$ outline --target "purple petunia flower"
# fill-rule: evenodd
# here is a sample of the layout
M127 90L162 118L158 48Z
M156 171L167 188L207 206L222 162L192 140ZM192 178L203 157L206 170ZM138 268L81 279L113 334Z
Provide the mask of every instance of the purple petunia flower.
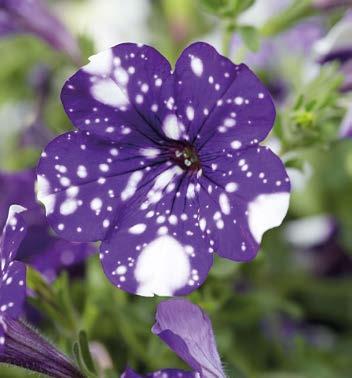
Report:
M0 260L1 264L0 269L0 354L2 351L5 343L6 323L6 318L15 319L21 314L26 294L26 288L25 284L26 276L26 272L25 265L21 262L15 260L17 251L26 231L26 225L24 220L20 213L27 209L17 205L12 205L9 209L7 220L0 238Z
M23 171L14 173L8 173L0 172L0 228L4 225L6 219L3 216L12 203L17 203L29 209L26 216L28 231L18 250L17 259L26 262L33 266L45 276L51 282L61 270L76 266L83 261L94 252L93 246L83 243L72 243L58 238L53 235L47 223L41 207L36 203L34 190L35 178L35 173L33 169Z
M217 349L211 322L207 315L196 305L185 299L173 299L161 302L158 306L156 316L156 322L151 331L158 336L181 358L195 371L188 372L172 369L166 369L145 375L148 377L170 377L195 377L220 378L225 376ZM124 378L137 378L141 376L137 374L132 370L128 368L122 376Z
M19 366L51 376L63 378L74 377L84 377L73 364L73 363L37 333L18 319L21 316L26 295L26 271L25 264L16 260L19 247L27 231L27 226L24 218L21 213L27 209L18 205L11 205L9 209L8 217L4 227L3 232L0 238L0 259L1 263L0 270L0 363L3 362Z
M0 351L0 362L17 366L36 372L42 373L46 376L58 378L83 378L85 377L69 358L68 358L52 345L44 338L31 328L19 320L15 320L10 318L6 318L3 323L6 327L5 333L6 337L5 343Z
M0 0L0 37L11 35L15 33L30 33L35 35L44 40L55 49L67 53L77 64L80 60L80 51L77 42L62 23L50 10L42 0Z
M162 295L184 295L194 290L203 283L213 262L213 253L235 261L248 261L256 256L263 233L281 223L288 209L290 184L282 162L268 148L258 145L271 131L275 116L275 109L269 93L256 76L244 64L236 65L205 43L195 43L185 49L179 58L173 72L167 60L151 47L127 43L114 47L97 55L65 83L61 96L66 112L78 130L59 136L46 147L38 166L38 199L44 203L48 219L54 230L64 238L76 241L101 240L101 260L105 273L114 285L129 292L145 296Z

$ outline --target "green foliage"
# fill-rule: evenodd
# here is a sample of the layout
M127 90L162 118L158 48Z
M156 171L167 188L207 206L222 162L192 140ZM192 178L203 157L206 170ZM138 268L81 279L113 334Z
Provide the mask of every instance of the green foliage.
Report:
M205 9L211 13L214 14L223 19L235 20L238 15L247 9L254 4L255 0L200 0Z
M239 33L247 47L252 51L254 51L254 52L258 50L260 46L260 36L256 28L255 28L251 26L240 26L237 28L237 32Z
M295 97L294 101L282 110L278 120L278 125L276 131L280 137L283 147L283 152L291 151L298 148L304 148L317 144L324 145L336 141L340 125L346 109L340 103L340 94L339 89L343 81L343 76L338 72L339 66L332 63L321 68L318 75L311 80L304 84L298 85L292 97Z

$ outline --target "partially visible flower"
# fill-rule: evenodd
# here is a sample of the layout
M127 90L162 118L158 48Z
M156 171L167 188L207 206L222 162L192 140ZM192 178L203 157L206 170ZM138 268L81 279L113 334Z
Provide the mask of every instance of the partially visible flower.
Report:
M319 276L331 276L338 277L350 275L352 271L352 259L350 255L341 244L339 240L339 236L340 229L337 220L330 215L323 214L308 217L288 222L284 229L284 233L288 242L294 247L294 259L301 270L302 268L312 274Z
M311 216L288 222L284 230L285 235L287 240L294 246L300 248L310 248L315 246L320 245L329 239L332 235L336 228L336 223L331 216L324 214L319 215Z
M28 80L30 85L33 89L35 94L35 99L33 108L33 114L28 125L21 135L20 138L20 144L23 146L33 146L39 148L43 148L55 135L46 127L44 119L44 110L50 94L52 81L52 72L49 66L42 64L38 64L30 71Z
M341 20L332 27L326 35L315 43L313 48L316 55L320 63L325 63L333 60L337 60L343 63L352 58L352 42L350 37L352 32L352 11L348 11Z
M341 71L345 79L341 89L343 92L351 90L352 86L352 42L350 37L352 32L352 10L349 10L339 22L334 25L326 35L315 43L313 47L317 58L320 63L323 64L333 61L338 61L341 65Z
M145 375L148 377L171 377L184 377L221 378L225 376L217 349L211 322L207 315L196 305L185 299L173 299L161 302L158 306L156 316L156 322L151 331L158 336L181 358L195 371L187 372L171 369L167 369ZM128 378L141 377L128 368L122 377Z
M80 60L80 51L77 42L58 18L50 10L43 0L0 0L0 37L10 35L16 33L31 33L42 39L54 48L67 54L78 64Z
M261 323L263 334L266 338L279 344L288 352L291 350L297 349L297 337L303 340L308 344L316 348L333 347L335 343L335 338L333 332L323 324L317 323L319 322L298 320L282 314L271 314L271 316L263 319ZM275 323L273 323L273 315L275 318Z
M105 274L118 288L144 296L163 295L184 295L194 290L203 283L213 262L213 253L235 261L249 261L256 256L263 235L267 229L280 225L288 209L290 185L283 163L270 149L259 145L272 129L275 111L270 94L249 68L243 64L235 65L206 43L194 43L183 51L173 72L167 60L151 47L127 43L116 46L93 57L91 61L66 82L62 91L62 99L66 112L78 130L59 136L46 147L38 166L38 199L44 203L48 220L57 233L68 240L81 241L102 240L100 255Z
M90 255L95 252L93 246L83 243L71 243L64 240L60 239L53 235L47 223L41 207L36 203L34 190L35 176L34 170L29 170L13 173L0 172L0 227L4 224L5 220L3 215L6 214L7 208L13 203L17 203L29 209L26 217L29 231L21 244L18 251L17 258L32 265L38 270L51 282L61 270L76 266L81 263Z
M0 362L11 364L59 378L83 377L76 367L60 352L37 333L27 326L19 319L22 314L26 293L26 271L25 264L17 260L17 255L19 247L26 233L27 229L26 222L22 214L27 209L18 205L12 205L9 209L8 216L0 240L0 259L1 263L0 270Z
M13 205L9 208L8 217L0 237L0 324L0 353L2 352L6 341L6 333L7 327L6 318L15 319L19 317L22 312L24 302L26 294L26 273L25 264L16 260L17 251L23 239L26 232L26 225L24 220L20 213L26 210L23 206Z
M312 3L313 7L317 8L318 9L328 10L331 9L338 7L345 6L352 6L352 1L350 0L313 0Z
M6 317L2 322L5 329L5 343L0 350L0 363L5 363L18 366L26 369L44 374L48 376L59 378L84 378L84 376L78 369L70 359L69 359L45 339L32 329L21 321Z

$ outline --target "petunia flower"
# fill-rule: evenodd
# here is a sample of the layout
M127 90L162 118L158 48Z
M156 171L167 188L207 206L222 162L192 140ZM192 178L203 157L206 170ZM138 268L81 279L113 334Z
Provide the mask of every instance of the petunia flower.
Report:
M236 261L249 261L256 256L264 232L282 222L288 208L290 187L289 180L281 160L267 148L258 144L270 133L275 117L275 109L268 91L245 64L235 65L206 43L195 43L184 50L172 72L169 62L154 49L148 46L126 43L114 47L97 55L65 83L61 96L67 114L78 130L59 136L48 145L42 154L38 167L38 198L45 205L47 217L52 227L61 237L75 241L102 241L100 257L105 273L114 285L129 292L145 296L162 295L184 295L194 290L203 283L212 265L214 251L223 257Z
M84 377L73 364L71 361L37 333L19 319L22 314L26 293L26 271L25 264L16 260L19 247L27 231L27 226L24 218L21 213L27 210L23 207L18 205L10 205L8 216L0 240L0 259L1 263L0 270L0 363L2 362L11 364L59 378L80 377Z
M9 209L8 216L0 240L0 329L0 353L2 352L5 342L6 326L6 318L15 319L20 316L23 306L26 294L26 288L25 284L26 276L26 271L25 264L15 260L17 251L26 231L26 225L24 220L20 213L26 210L23 206L13 205Z
M80 51L77 42L58 18L50 10L43 0L0 0L0 37L16 34L30 33L42 39L55 49L63 52L69 55L76 62L80 62Z
M16 203L30 209L26 214L27 226L29 231L25 236L19 248L17 255L18 260L25 262L33 266L45 276L48 281L52 281L61 270L76 267L95 251L92 245L84 243L73 243L57 238L52 232L46 221L43 211L40 206L36 203L34 190L35 178L35 173L33 169L30 169L19 172L11 173L0 172L0 227L4 226L5 220L4 215L11 204Z
M188 372L172 369L166 369L145 375L148 377L161 377L165 378L180 377L220 378L225 376L217 349L211 322L207 315L199 307L184 299L172 299L161 302L158 306L156 316L156 322L151 331L158 336L181 358L193 369L193 372ZM130 369L127 369L122 378L136 378L141 376Z

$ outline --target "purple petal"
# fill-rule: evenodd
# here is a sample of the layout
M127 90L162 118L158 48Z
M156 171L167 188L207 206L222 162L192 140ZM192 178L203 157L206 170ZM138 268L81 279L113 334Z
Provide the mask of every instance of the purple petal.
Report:
M6 222L0 240L1 269L3 271L9 263L15 259L19 246L23 239L26 233L26 225L24 220L20 213L26 210L24 207L17 205L12 205L9 209L7 221Z
M141 192L139 202L134 206L121 214L116 225L107 238L101 245L101 260L105 273L112 283L123 290L145 296L162 295L181 295L188 294L203 283L213 262L213 257L209 250L209 246L199 226L195 196L188 188L194 188L194 184L190 183L184 176L181 169L177 167L169 168L159 169L160 174L150 184L145 186L145 193ZM175 193L185 193L189 192L188 196L179 196Z
M82 263L97 250L87 243L76 243L70 242L48 235L50 238L50 242L46 249L43 248L41 252L34 255L28 260L33 267L44 275L49 282L54 280L60 271L75 267Z
M6 270L2 272L0 286L0 318L5 314L13 318L16 318L21 315L23 308L24 301L26 296L26 289L25 285L26 279L26 269L25 265L21 262L17 261L11 261Z
M145 376L148 378L200 378L200 375L196 372L190 372L177 369L164 369L151 373L149 373Z
M82 262L90 255L96 251L92 245L80 243L72 243L56 238L52 233L47 223L41 207L36 203L34 191L35 174L34 170L20 171L22 172L10 173L0 172L0 185L1 189L0 212L0 227L6 222L2 216L7 210L11 203L17 203L29 209L25 214L28 231L18 249L17 255L17 259L30 264L38 270L51 282L60 270L69 268Z
M189 372L177 369L164 369L151 373L149 373L144 376L147 378L200 378L199 374L195 372ZM122 373L121 378L142 378L143 376L136 373L136 372L129 368L127 368L123 374Z
M0 37L3 37L11 34L16 32L17 30L17 28L13 21L11 17L8 13L3 11L1 8L1 3L0 6Z
M24 171L12 173L0 171L0 191L1 195L0 200L0 227L3 227L6 221L8 209L11 205L15 203L27 208L32 208L36 206L34 192L35 174L34 170L24 170Z
M69 55L77 62L80 60L80 52L77 43L65 27L50 10L42 0L2 0L0 6L0 33L2 29L7 30L6 35L10 32L27 33L31 33L41 38L54 48L60 51L66 52Z
M137 145L148 143L160 142L160 121L156 112L165 103L161 94L162 84L170 75L171 68L167 60L154 49L148 46L124 43L102 52L90 58L90 63L82 68L66 82L62 91L61 98L66 112L74 125L81 130L88 130L111 140L128 142Z
M156 322L152 328L152 332L157 335L177 354L191 367L205 377L225 377L221 364L216 345L211 323L208 317L199 307L184 299L173 299L161 302L158 306L156 316Z
M0 269L0 351L5 343L3 317L8 316L14 318L18 317L21 313L26 293L26 289L25 285L26 275L25 265L18 261L13 261L16 256L18 248L25 234L26 229L26 225L21 214L25 209L17 205L12 205L9 210L9 214L0 239L0 260L1 264Z
M112 142L96 138L88 132L72 132L60 136L50 143L43 154L38 167L38 198L45 206L49 222L56 232L61 236L70 240L79 241L91 241L104 239L116 216L117 209L135 195L139 184L144 174L145 161L152 161L152 159L139 154L138 150L129 150L117 145Z
M138 374L130 368L126 368L126 370L122 373L121 378L142 378L142 376Z
M257 143L265 138L273 126L275 115L275 110L270 94L256 76L243 64L236 66L231 61L217 53L215 49L204 43L195 43L184 50L176 64L175 73L175 102L177 106L177 113L184 123L189 131L190 140L195 141L195 145L200 151L204 146L204 151L215 153L224 149L230 149Z
M252 147L233 154L229 154L214 158L205 165L201 183L202 187L199 198L200 203L201 223L209 236L212 247L219 255L237 261L246 261L255 257L264 232L271 228L280 225L288 209L290 185L289 180L281 160L267 148L261 147Z

